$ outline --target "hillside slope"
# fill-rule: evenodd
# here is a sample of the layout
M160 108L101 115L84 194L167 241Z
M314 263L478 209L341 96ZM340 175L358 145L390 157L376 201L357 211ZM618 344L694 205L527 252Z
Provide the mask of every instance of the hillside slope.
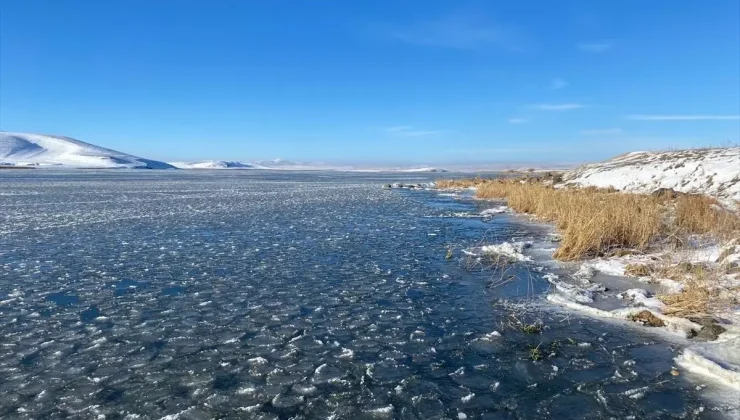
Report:
M740 147L732 148L698 149L658 152L635 152L616 157L606 162L585 165L566 174L564 180L566 184L607 188L612 187L619 190L643 193L649 193L661 188L669 188L679 192L707 194L729 203L740 199Z
M77 168L133 168L156 169L173 169L174 167L166 163L142 158L105 148L67 137L37 134L0 132L0 165L25 166L57 166Z
M260 169L252 164L235 161L221 161L207 160L209 161L185 162L169 162L169 164L181 169Z

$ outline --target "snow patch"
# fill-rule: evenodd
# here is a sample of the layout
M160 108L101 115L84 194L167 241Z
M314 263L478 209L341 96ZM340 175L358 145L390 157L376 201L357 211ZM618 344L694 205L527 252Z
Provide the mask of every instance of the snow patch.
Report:
M661 313L665 306L659 299L652 297L650 293L643 289L633 288L635 289L629 289L624 292L619 294L618 297L621 299L630 299L636 306L640 306L655 310Z
M554 285L556 290L568 298L578 303L594 303L594 296L595 292L601 292L605 290L604 287L598 284L591 284L586 287L581 287L568 283L555 280L550 277L546 278L550 284Z
M578 302L574 299L566 295L556 293L552 293L547 296L547 300L553 303L569 309L574 310L586 315L598 318L625 320L629 320L631 316L646 310L650 312L665 324L661 329L672 334L685 338L691 336L703 327L686 319L675 317L665 315L659 312L643 307L629 307L612 310L604 310L586 305Z
M461 402L463 403L467 403L471 401L475 396L475 393L471 393L461 398Z
M389 405L387 406L381 407L365 411L371 418L391 418L393 413L393 405Z
M338 355L335 357L342 359L350 359L354 357L354 351L350 350L352 349L342 348L342 352Z
M525 256L522 252L532 246L532 242L504 242L504 243L492 245L486 245L481 247L477 250L464 250L463 252L472 256L495 255L507 257L514 261L532 261L531 257Z
M675 360L679 366L693 373L699 374L721 383L735 390L740 391L740 336L723 342L715 342L695 344L685 349Z
M584 263L579 271L595 273L597 271L605 274L617 276L624 276L626 268L627 262L624 258L613 258L611 259L596 259Z
M480 213L483 216L492 216L498 214L506 213L511 211L510 207L503 205L499 206L484 210Z

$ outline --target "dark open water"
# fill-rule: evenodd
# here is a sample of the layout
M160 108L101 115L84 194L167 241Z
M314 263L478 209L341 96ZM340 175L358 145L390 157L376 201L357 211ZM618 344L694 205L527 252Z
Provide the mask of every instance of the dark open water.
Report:
M461 260L459 250L480 242L543 237L543 230L501 215L489 220L445 216L484 209L486 205L425 192L380 189L386 181L425 182L436 176L326 173L99 171L37 171L0 171L0 418L209 419L213 418L312 419L316 418L479 419L710 418L713 413L693 392L694 386L669 373L675 353L669 344L652 335L563 314L540 304L547 284L530 266L517 266L507 285L492 289L485 287L498 272L470 267ZM547 327L542 335L530 335L504 326L512 312L528 323L540 318ZM532 349L539 348L545 360L531 361ZM454 258L446 260L447 247L454 247ZM501 301L525 302L514 308Z

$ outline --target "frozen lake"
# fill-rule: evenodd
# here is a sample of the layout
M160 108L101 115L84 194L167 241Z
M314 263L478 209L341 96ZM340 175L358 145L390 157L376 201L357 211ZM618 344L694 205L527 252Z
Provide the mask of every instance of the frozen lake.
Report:
M445 259L447 250L514 238L543 238L543 230L502 215L489 220L449 216L477 213L485 204L424 191L384 190L380 186L392 182L426 182L442 175L254 172L250 171L5 171L0 171L0 418L210 419L215 418L294 419L407 419L640 418L713 418L715 414L682 377L670 375L675 348L653 335L545 309L541 296L548 286L539 273L522 264L506 274L513 276L503 287L486 288L495 272L470 266L457 258ZM508 327L512 314L530 323L540 319L546 327L542 334L527 334ZM542 354L542 360L532 361L534 348ZM501 301L532 302L515 307Z

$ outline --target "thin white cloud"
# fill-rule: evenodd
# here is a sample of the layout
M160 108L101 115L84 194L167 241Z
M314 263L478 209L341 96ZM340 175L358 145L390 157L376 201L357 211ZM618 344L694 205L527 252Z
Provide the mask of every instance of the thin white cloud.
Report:
M524 124L528 122L529 120L525 118L511 118L507 121L511 124Z
M565 111L579 109L584 107L584 105L575 103L564 103L562 104L545 104L535 105L534 108L539 110L548 111Z
M403 137L421 137L438 135L444 133L440 130L427 130L417 129L413 126L407 125L402 125L400 126L394 126L385 128L384 131L389 134L394 136Z
M449 15L436 19L418 22L410 25L396 26L385 30L391 37L409 44L469 50L478 50L491 47L496 47L512 51L522 51L526 49L526 37L518 28L489 21L482 15L467 13Z
M618 135L624 132L621 128L606 128L604 129L595 129L581 130L579 133L582 135L596 135L594 136L603 135Z
M391 133L398 132L400 132L413 129L413 127L411 126L406 125L402 125L400 126L394 126L385 128L384 131Z
M561 78L555 78L551 81L550 88L552 90L557 90L561 89L565 87L569 84L568 82Z
M585 52L594 53L601 53L606 51L611 48L611 43L578 43L578 49Z
M400 134L401 136L406 137L416 137L433 136L438 135L442 133L442 131L436 130L408 130L410 131L405 131Z
M469 154L474 155L489 154L512 153L525 153L529 154L546 153L563 150L561 146L550 149L537 146L531 146L533 147L513 148L479 148L463 149L459 148L455 149L449 149L444 152L454 154Z
M626 119L634 120L653 121L687 121L710 120L740 120L740 115L631 115L626 117Z

